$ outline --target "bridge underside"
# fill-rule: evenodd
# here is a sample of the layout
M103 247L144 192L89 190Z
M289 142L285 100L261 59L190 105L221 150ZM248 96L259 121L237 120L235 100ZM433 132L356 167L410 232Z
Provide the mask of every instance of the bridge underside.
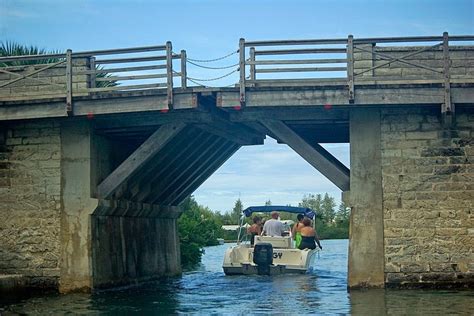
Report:
M424 156L416 160L411 155L421 155L420 145L427 150L432 146L460 146L459 139L473 137L469 126L472 108L466 101L471 95L454 92L453 97L457 102L456 114L467 127L447 133L441 123L439 104L433 104L433 96L423 96L414 104L399 104L396 110L389 106L372 103L355 107L348 104L328 104L326 99L317 99L310 105L307 94L290 90L285 92L296 98L290 107L286 97L269 100L266 106L260 101L252 104L252 90L247 93L249 100L245 107L221 103L220 92L191 92L184 100L195 100L193 106L164 111L160 108L151 110L151 100L144 111L141 99L132 96L127 100L137 102L136 106L119 107L116 113L111 112L115 99L84 100L82 106L89 102L98 104L93 113L84 112L76 118L59 118L60 160L60 193L61 201L60 243L66 245L59 252L57 277L62 291L107 287L149 280L160 276L180 273L179 251L176 221L181 212L178 204L196 189L242 146L262 144L266 135L290 147L343 191L347 203L352 206L350 269L350 286L380 286L405 280L401 275L412 269L442 269L447 263L443 262L432 268L409 262L394 262L398 256L390 253L393 232L403 228L392 227L396 221L392 206L404 212L405 205L415 205L409 192L401 192L405 184L400 181L399 193L392 193L387 179L402 181L411 171L397 160L399 171L390 166L396 157L406 155L402 160L416 165L433 162ZM320 143L344 143L351 142L351 171L322 147ZM30 129L28 120L12 120L4 126L14 139L17 135L29 135L15 130ZM30 143L29 136L18 136L23 140L4 140L11 151ZM463 277L469 262L461 258L458 266ZM18 117L20 109L13 105L6 111ZM442 157L437 160L447 164L455 160ZM224 93L238 97L235 89ZM416 272L434 278L434 273ZM399 143L394 144L393 137L400 137ZM44 141L39 130L37 141ZM403 123L392 122L394 116ZM60 108L53 101L51 108ZM51 130L59 129L53 123ZM442 139L449 136L455 140Z

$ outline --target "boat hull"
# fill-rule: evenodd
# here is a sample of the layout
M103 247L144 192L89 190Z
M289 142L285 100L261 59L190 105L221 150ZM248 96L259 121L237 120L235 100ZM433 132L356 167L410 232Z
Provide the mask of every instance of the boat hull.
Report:
M289 273L297 273L301 274L306 273L312 262L317 251L317 250L286 248L273 248L273 263L270 267L269 274L274 275ZM247 275L258 274L258 266L253 261L253 254L254 248L249 245L239 245L228 248L224 257L223 270L226 275Z

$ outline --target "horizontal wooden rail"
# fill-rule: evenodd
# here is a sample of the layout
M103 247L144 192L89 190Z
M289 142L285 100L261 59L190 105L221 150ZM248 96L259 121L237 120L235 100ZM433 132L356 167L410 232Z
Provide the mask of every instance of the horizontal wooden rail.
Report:
M245 63L248 65L274 65L295 64L332 64L345 63L348 61L345 59L305 59L301 60L260 60L258 61L254 60L254 61L250 60Z
M419 37L398 37L376 38L364 38L354 39L354 44L371 44L376 43L374 44L383 43L397 43L426 42L430 42L443 41L443 36L421 36ZM449 41L474 41L474 36L449 36Z
M158 78L166 78L167 74L165 73L163 74L155 74L139 75L119 76L112 76L100 78L96 78L96 81L110 81L137 80L149 79Z
M73 52L72 57L85 57L103 55L110 55L121 54L136 53L156 51L163 51L167 48L166 47L165 45L161 45L157 46L147 46L143 47L125 48L117 49L101 50L87 51L74 53Z
M90 88L86 89L86 91L91 92L96 92L115 91L124 90L139 89L156 88L165 87L168 85L165 83L156 83L152 84L144 84L136 85L118 86L108 87L94 88Z
M302 45L310 45L333 44L347 44L347 39L310 39L308 40L281 40L259 41L251 41L245 42L245 47L270 46L279 46Z
M103 73L108 73L127 72L149 70L166 69L166 65L150 65L148 66L124 67L120 68L113 68L90 70L76 71L75 74L84 75L96 74Z
M348 69L345 67L307 67L305 68L271 68L257 69L256 68L255 73L272 73L291 72L315 72L336 71L345 71Z
M470 35L458 36L450 36L446 33L441 36L394 37L378 38L355 38L351 35L342 39L273 40L263 41L246 41L241 38L239 43L240 55L240 100L244 105L246 98L246 87L283 86L340 85L345 83L347 86L349 103L354 103L354 85L404 84L442 84L445 88L446 109L450 108L449 83L460 82L471 83L466 69L461 78L455 76L464 71L458 66L452 67L453 61L460 60L466 61L470 56L452 54L451 60L449 43L458 42L452 49L453 52L462 50L467 46L460 42L474 41L474 36ZM305 54L345 54L345 57L327 58L299 58L295 56ZM257 78L257 74L270 74L272 73L293 73L285 78ZM296 75L305 72L334 72L334 76L326 73L325 78L315 74L313 79L306 76ZM391 44L400 42L400 46L383 45L378 47L377 44ZM283 59L264 57L286 55ZM339 78L337 72L345 72L344 76ZM295 65L292 67L278 67L278 65ZM332 64L327 66L319 66L318 64ZM293 47L298 45L307 47L299 48ZM275 46L282 46L282 49L276 49ZM247 70L251 71L247 77Z
M298 49L276 50L267 50L255 51L255 55L279 55L306 54L327 53L346 53L346 49L344 48L310 48L306 49Z

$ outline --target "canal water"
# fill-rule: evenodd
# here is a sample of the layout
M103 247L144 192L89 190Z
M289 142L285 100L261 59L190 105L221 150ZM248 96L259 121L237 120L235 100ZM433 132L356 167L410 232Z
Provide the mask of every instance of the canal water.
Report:
M324 240L322 250L313 270L304 275L256 276L225 276L222 271L223 254L229 245L223 245L207 248L200 268L194 271L184 273L182 277L166 280L159 283L139 288L118 290L93 294L74 294L64 295L52 294L19 300L0 298L0 314L50 314L54 315L69 314L99 314L122 315L134 313L156 315L179 314L228 314L235 315L258 314L311 314L315 315L338 314L369 315L474 315L474 291L383 290L353 291L349 294L346 290L347 272L347 240Z

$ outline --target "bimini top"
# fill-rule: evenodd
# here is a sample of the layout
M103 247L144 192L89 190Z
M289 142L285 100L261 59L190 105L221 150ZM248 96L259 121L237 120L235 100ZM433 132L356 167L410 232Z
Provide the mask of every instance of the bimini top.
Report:
M273 206L253 206L246 208L243 212L247 217L251 216L252 213L257 212L262 212L267 213L275 211L280 212L286 212L299 214L303 214L307 217L311 219L313 219L316 214L316 212L309 208L300 207L282 206L275 206L271 205Z

